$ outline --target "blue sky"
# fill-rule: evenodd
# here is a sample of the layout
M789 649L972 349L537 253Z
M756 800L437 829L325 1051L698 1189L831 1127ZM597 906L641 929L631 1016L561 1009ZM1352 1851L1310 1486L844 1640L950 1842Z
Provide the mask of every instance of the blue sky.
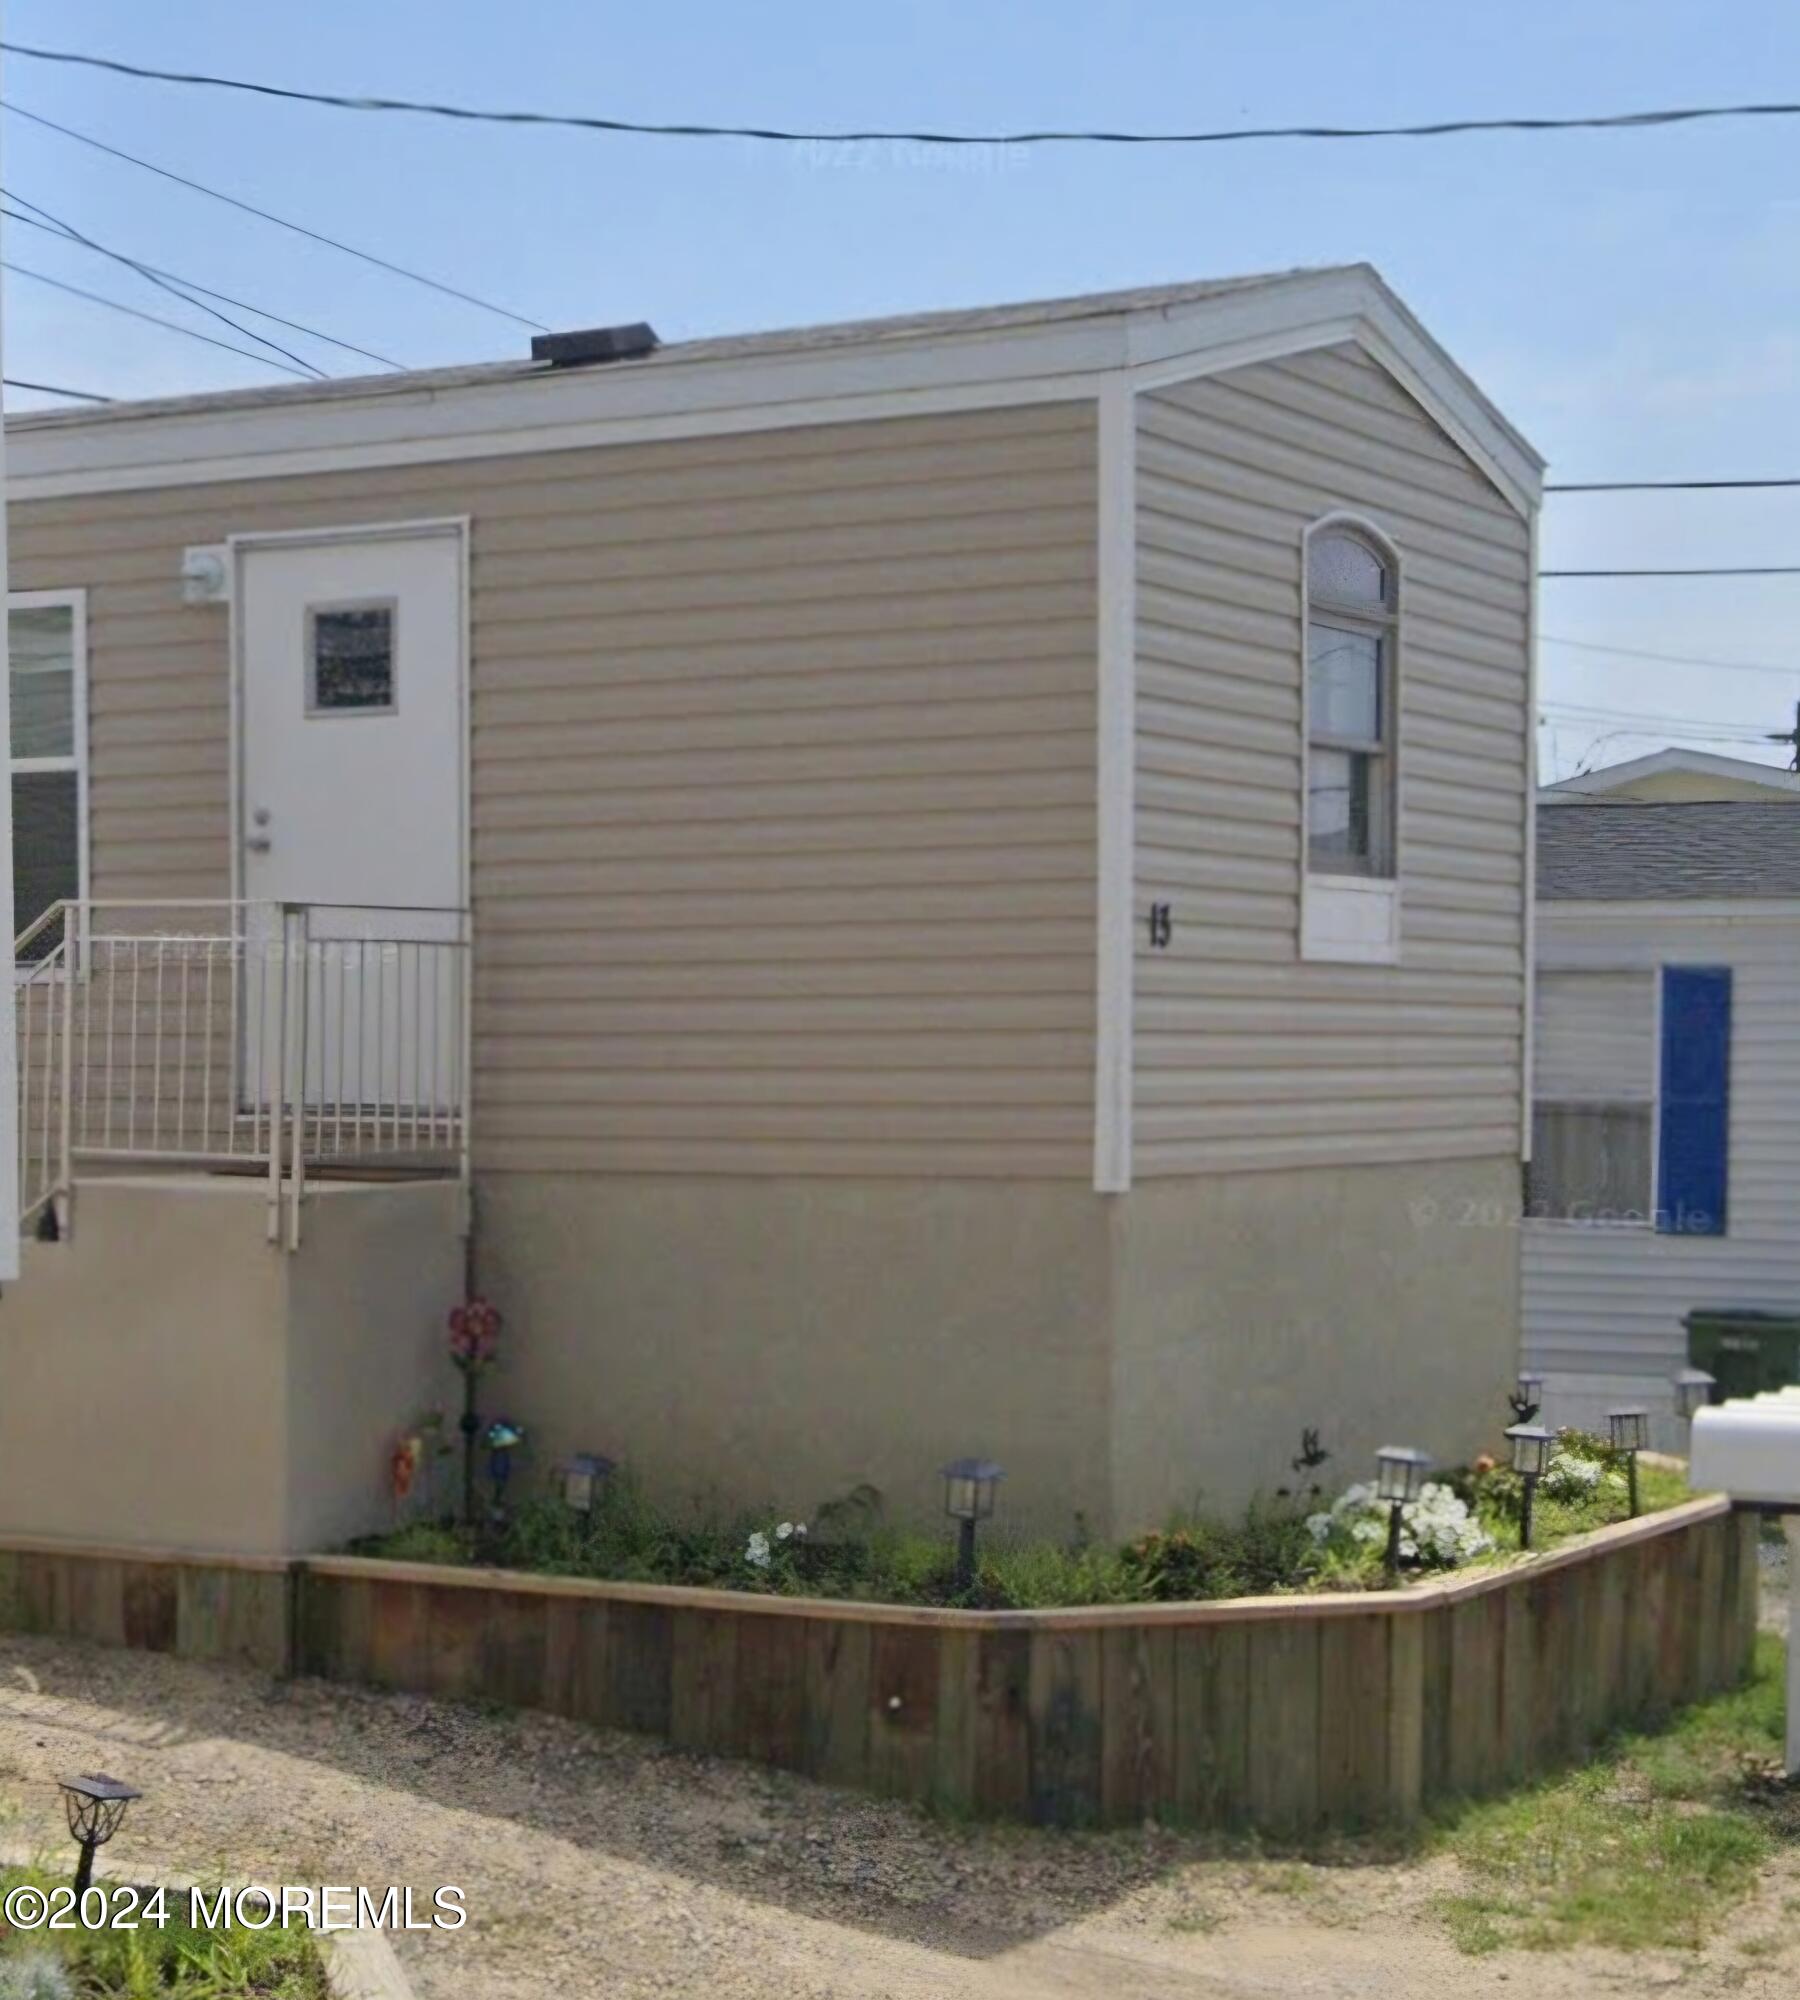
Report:
M649 317L665 338L1359 258L1373 261L1566 478L1800 474L1800 119L1609 135L939 155L906 148L782 150L471 127L286 106L11 61L4 89L17 103L561 327ZM1507 8L1188 0L897 0L888 6L618 5L592 0L310 0L301 8L245 7L240 0L7 0L9 38L294 84L640 117L811 124L1217 126L1580 112L1800 96L1800 7L1518 0ZM1670 666L1545 644L1543 761L1550 774L1723 730L1787 727L1800 694L1800 579L1544 583L1546 636L1780 667L1774 674ZM416 365L523 352L529 331L389 277L11 117L2 126L5 185L114 246ZM1550 499L1542 555L1548 567L1800 561L1800 491L1788 494ZM8 277L6 372L127 396L278 380L271 372ZM155 311L183 311L84 251L9 227L9 258Z

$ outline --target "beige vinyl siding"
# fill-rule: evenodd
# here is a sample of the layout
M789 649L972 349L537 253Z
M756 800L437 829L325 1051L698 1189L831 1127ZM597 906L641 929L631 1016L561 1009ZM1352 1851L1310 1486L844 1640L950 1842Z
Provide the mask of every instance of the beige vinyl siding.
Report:
M1139 1175L1504 1154L1519 1145L1528 598L1528 527L1462 452L1378 365L1346 346L1141 395L1137 423L1137 695L1134 1157ZM1399 723L1401 964L1359 966L1300 961L1301 535L1308 522L1333 509L1363 511L1393 534L1403 561ZM1144 914L1155 899L1173 904L1172 944L1151 949Z
M471 516L476 1163L489 1169L1084 1176L1091 1170L1094 966L1096 444L1091 402L31 503L12 510L15 588L86 586L89 594L93 891L97 897L224 897L230 884L228 618L179 599L181 549L244 531Z

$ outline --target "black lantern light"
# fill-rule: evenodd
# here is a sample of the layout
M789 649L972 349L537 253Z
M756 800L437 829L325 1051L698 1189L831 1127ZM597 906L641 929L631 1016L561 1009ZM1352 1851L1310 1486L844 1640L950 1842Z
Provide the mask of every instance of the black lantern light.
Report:
M1511 1450L1512 1469L1519 1475L1523 1483L1520 1547L1528 1550L1532 1547L1533 1521L1536 1485L1547 1469L1555 1443L1554 1434L1541 1426L1522 1424L1508 1428L1506 1434Z
M1540 1415L1543 1405L1544 1378L1541 1374L1530 1371L1520 1371L1515 1389L1508 1399L1516 1424L1532 1425Z
M1640 1408L1626 1408L1608 1412L1609 1440L1613 1449L1626 1457L1628 1474L1629 1512L1634 1519L1639 1511L1638 1453L1648 1447L1648 1413Z
M989 1459L966 1458L953 1461L942 1468L945 1490L945 1513L960 1524L956 1576L958 1590L968 1590L974 1583L976 1530L977 1522L990 1518L994 1510L997 1484L1004 1475L1003 1467Z
M1691 1422L1701 1409L1710 1405L1717 1380L1707 1371L1690 1366L1680 1371L1674 1379L1674 1389L1677 1412L1682 1419Z
M1390 1507L1385 1565L1390 1581L1398 1577L1404 1507L1418 1498L1432 1461L1428 1453L1408 1447L1386 1446L1377 1451L1377 1499Z
M613 1461L601 1454L575 1453L559 1467L563 1499L569 1510L587 1520L591 1518L603 1487L615 1468Z
M94 1857L97 1849L114 1837L130 1802L142 1796L136 1789L104 1774L92 1773L60 1780L70 1834L79 1842L80 1856L74 1881L76 1903L91 1884Z

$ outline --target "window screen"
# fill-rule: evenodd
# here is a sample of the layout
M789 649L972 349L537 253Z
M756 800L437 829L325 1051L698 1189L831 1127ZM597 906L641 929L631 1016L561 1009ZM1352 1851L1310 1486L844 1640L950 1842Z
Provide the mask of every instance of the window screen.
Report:
M1651 971L1539 971L1535 992L1534 1111L1528 1211L1533 1217L1568 1221L1648 1223L1653 1217L1653 1126L1656 1085L1656 984Z

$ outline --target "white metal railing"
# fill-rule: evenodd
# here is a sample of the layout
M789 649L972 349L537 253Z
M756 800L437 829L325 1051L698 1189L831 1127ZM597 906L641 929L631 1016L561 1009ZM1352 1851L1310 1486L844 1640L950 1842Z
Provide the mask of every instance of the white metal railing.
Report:
M80 901L56 903L16 940L21 1220L52 1210L66 1231L75 1166L197 1165L266 1175L271 1239L297 1248L307 1174L351 1170L468 1176L469 928L466 911L248 902Z

